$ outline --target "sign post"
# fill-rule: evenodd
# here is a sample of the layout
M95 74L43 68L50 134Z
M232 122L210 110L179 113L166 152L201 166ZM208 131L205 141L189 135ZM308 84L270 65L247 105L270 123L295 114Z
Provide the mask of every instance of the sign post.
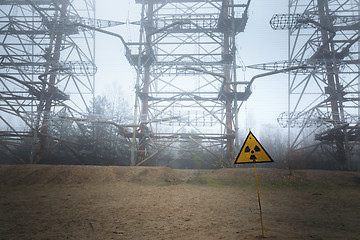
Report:
M273 161L270 156L265 150L260 143L252 133L249 128L249 133L236 159L234 163L235 164L241 164L252 163L254 164L254 168L257 187L258 199L261 223L262 232L262 236L264 239L264 229L263 225L262 212L260 196L259 186L257 174L256 169L256 163L273 162Z

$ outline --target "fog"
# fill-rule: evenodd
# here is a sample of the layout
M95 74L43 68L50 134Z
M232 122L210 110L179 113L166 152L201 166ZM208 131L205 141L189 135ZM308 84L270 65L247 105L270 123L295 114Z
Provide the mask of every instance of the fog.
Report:
M114 120L126 125L127 130L119 134L111 127L103 127L115 140L121 135L129 144L132 137L131 156L135 155L135 138L140 145L141 136L153 140L148 134L173 134L159 144L154 142L156 150L161 145L168 147L175 142L173 152L181 145L181 141L191 142L191 133L206 141L207 146L226 148L228 157L239 149L250 128L259 138L276 138L281 150L277 150L278 156L291 149L298 149L315 144L315 133L323 132L320 141L328 139L330 150L342 146L338 153L338 160L350 158L344 149L350 149L348 142L326 133L329 129L345 122L351 124L350 143L359 137L352 129L358 120L358 88L355 81L358 77L356 59L359 49L356 16L359 2L355 0L347 2L342 10L345 15L340 17L334 12L330 12L337 36L320 24L321 7L301 5L288 7L289 2L279 1L250 1L245 30L238 28L234 46L229 43L234 51L238 68L234 72L226 71L228 58L234 56L222 41L226 38L225 26L209 17L202 23L212 27L217 26L218 42L213 36L205 34L190 37L183 33L198 25L194 22L183 22L180 14L170 12L174 19L181 19L180 23L168 26L167 20L157 22L159 31L151 35L159 44L152 50L162 52L156 57L160 60L153 65L165 63L147 75L131 66L124 54L131 52L131 58L136 58L138 43L143 43L145 39L140 37L140 11L141 5L132 0L126 1L105 0L96 2L95 19L122 23L96 29L91 21L84 24L79 19L68 25L64 24L64 34L59 34L59 39L66 37L57 44L58 50L48 53L47 44L52 44L50 34L46 35L44 42L25 45L35 48L24 57L37 59L37 69L8 62L9 74L17 74L23 81L5 77L9 84L1 83L6 95L17 87L22 90L17 97L8 96L15 104L23 107L17 98L24 99L30 104L20 113L7 101L2 116L2 126L5 136L13 126L17 129L35 129L24 133L29 140L35 132L31 145L35 149L38 129L43 128L45 137L49 123L61 136L63 124L72 129L75 137L80 132L97 135L101 128L95 130L96 121ZM261 70L256 70L250 66L266 63L282 62L291 59L293 65L304 64L314 72L294 72L292 80L288 69L284 73L266 74ZM297 25L285 30L273 30L268 22L276 14L285 14L292 11L302 18L290 23ZM61 72L48 77L56 82L56 98L44 97L45 92L52 92L51 83L32 82L53 63L62 67L52 70ZM14 42L3 37L4 44L21 46L22 36L26 35L27 41L33 41L32 36L24 34L21 29L14 32L13 25L5 34L13 35ZM41 12L34 4L23 8L34 8L39 14L37 24L49 31L50 25L43 19L46 14L57 16L56 8ZM235 96L244 100L248 95L247 83L253 80L250 97L240 104L238 118L232 115L235 111ZM225 84L226 74L237 88L237 94L231 95ZM211 16L221 8L221 2L215 2L209 13L199 12L200 16ZM160 35L163 25L174 29L165 41ZM322 36L330 38L336 48L329 54ZM336 75L330 72L350 73L349 77L337 76L336 88L328 80ZM90 74L76 73L77 70L94 70L92 63L94 59L97 71L94 78ZM144 81L143 76L149 76L150 98L141 98L148 94ZM237 21L242 22L245 18L239 18L245 4L237 6ZM188 60L196 49L198 58L199 64ZM347 99L337 99L336 90L347 95ZM95 47L85 41L90 40L95 29ZM160 72L165 65L171 66L171 72ZM58 112L63 107L77 113ZM73 121L85 122L80 117L90 120L82 125ZM231 138L235 138L235 151L233 151ZM169 140L175 137L182 138L180 142ZM169 12L158 14L166 19ZM147 127L132 126L128 124L143 124ZM306 14L301 15L304 10L311 12L308 18ZM337 1L330 2L329 8L333 8ZM84 9L78 8L75 12L84 13ZM267 139L269 145L273 144L273 139ZM73 1L73 7L82 3ZM19 47L13 57L22 51ZM291 132L289 126L298 128ZM11 8L7 4L4 13ZM198 64L200 68L188 67ZM195 141L197 147L205 148ZM70 55L75 52L75 61ZM315 26L304 26L310 22ZM288 24L290 18L281 24ZM206 43L196 44L205 39ZM139 91L136 99L135 88ZM212 155L217 155L205 147ZM213 58L209 63L206 57ZM48 121L52 116L55 122ZM31 21L25 20L29 27ZM103 108L94 109L102 104ZM87 127L86 132L80 127ZM178 44L179 40L186 44ZM117 125L111 121L113 127Z
M252 1L249 8L249 19L244 32L237 35L237 57L238 65L244 65L244 70L238 69L238 75L237 77L239 81L248 81L254 76L264 72L247 68L245 66L261 63L285 60L287 59L287 31L274 31L270 26L269 21L274 14L288 12L287 3L280 0L274 1ZM264 128L271 126L281 131L276 119L283 112L287 111L287 74L280 74L258 79L253 83L253 92L248 101L243 104L239 114L239 126L242 133L246 135L249 128L259 132ZM96 36L96 62L98 69L96 76L96 94L101 95L105 95L108 90L115 87L125 94L128 104L134 104L134 86L136 78L136 72L125 58L124 49L119 40L119 39L99 33ZM140 6L133 1L120 2L113 0L104 0L106 1L97 2L96 11L97 18L125 22L133 22L140 20ZM122 35L129 42L139 42L139 28L135 25L127 24L107 29Z

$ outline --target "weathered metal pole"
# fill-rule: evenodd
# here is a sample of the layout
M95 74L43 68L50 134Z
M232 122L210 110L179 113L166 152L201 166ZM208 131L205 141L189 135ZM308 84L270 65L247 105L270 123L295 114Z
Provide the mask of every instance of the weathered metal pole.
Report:
M149 99L150 73L150 63L143 63L144 67L143 85L141 93L141 112L140 121L142 123L147 122L148 118L149 103ZM138 153L137 162L141 162L145 157L147 141L147 130L145 125L141 124L140 129L140 136ZM146 36L151 36L152 32L153 20L153 4L150 0L148 4L147 15L147 22L145 30ZM146 56L150 56L151 52L151 37L146 37Z
M336 125L340 124L340 120L339 103L338 91L341 87L338 79L339 79L336 69L335 63L331 63L332 58L329 62L328 60L326 64L327 75L328 93L330 96L330 104L332 113L332 117ZM321 39L323 44L323 51L330 53L334 51L330 41L329 43L329 37L327 29L332 29L330 19L328 14L328 10L327 1L323 0L318 0L318 8L320 24L326 28L321 28ZM342 166L343 169L345 169L346 161L346 157L343 134L341 129L340 128L336 130L335 136L335 140L337 156L336 155L337 160ZM346 128L344 131L346 132Z
M226 147L226 159L231 160L234 154L234 135L232 125L232 102L231 85L229 84L231 81L231 62L227 62L231 53L230 50L230 34L232 30L231 25L224 28L224 43L223 58L224 62L225 90L225 94L226 98L225 103L225 110L226 132L226 140L227 138ZM223 9L224 19L229 19L229 0L224 0L223 5L225 6Z
M136 125L138 121L137 114L138 116L139 98L138 93L140 82L142 68L141 64L141 60L142 44L139 44L138 53L139 53L137 65L136 70L136 75L135 94L134 109L133 124ZM137 154L136 137L137 127L133 127L132 139L131 150L130 166L135 166L136 162L136 152ZM144 29L143 28L143 24L141 24L140 31L140 37L139 42L142 43L142 37ZM144 5L142 5L141 16L142 20L144 16Z
M50 112L52 104L53 98L53 90L54 92L53 86L55 85L56 75L55 73L51 73L49 79L48 83L48 87L46 91L44 101L43 118L42 125L40 129L39 144L36 162L39 162L43 156L44 152L46 148L46 141L48 133L49 128L48 123L49 125ZM50 66L52 68L57 67L53 65L58 63L60 59L60 54L64 33L58 30L56 25L52 31L57 31L55 35L55 41L52 59ZM69 5L69 0L63 0L60 10L60 15L57 24L65 23L67 13L67 9ZM41 115L41 112L37 113ZM51 54L51 52L48 53Z

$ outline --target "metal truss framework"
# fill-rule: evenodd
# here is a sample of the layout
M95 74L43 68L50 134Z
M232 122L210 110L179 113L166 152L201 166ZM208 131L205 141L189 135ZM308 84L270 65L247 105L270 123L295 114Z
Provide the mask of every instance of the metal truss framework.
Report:
M15 159L19 162L28 163L38 162L46 151L55 147L47 144L48 139L56 140L58 136L51 136L49 126L63 115L72 116L78 113L82 113L87 107L87 102L94 92L94 75L96 71L94 51L94 31L83 28L76 27L76 24L87 24L91 26L101 27L102 21L94 21L94 0L88 0L76 1L62 0L0 0L0 23L0 124L7 127L0 129L0 153ZM30 159L22 159L14 150L18 144L24 144L31 148L31 154Z
M280 125L289 129L289 149L298 150L310 147L314 150L319 147L323 149L337 160L344 169L348 168L352 158L355 160L359 158L360 138L360 44L360 2L356 0L290 0L289 5L289 14L276 14L270 21L271 27L276 30L289 30L289 59L284 61L255 65L251 68L273 71L278 71L282 69L290 69L289 74L289 106L288 111L280 115L278 119ZM298 127L300 131L291 131L292 127Z
M237 115L239 102L246 100L251 93L246 82L236 82L236 71L238 67L235 60L236 49L235 40L237 34L244 31L247 20L247 11L251 1L228 0L138 0L136 2L142 5L142 14L139 43L129 44L129 48L138 48L137 54L131 54L129 59L137 71L135 118L139 113L139 119L135 119L142 127L133 133L132 164L139 165L156 155L164 150L177 151L186 147L185 151L195 151L200 148L210 153L221 161L233 158L234 154L234 142L237 138ZM227 153L225 159L221 152ZM188 147L196 145L196 148Z

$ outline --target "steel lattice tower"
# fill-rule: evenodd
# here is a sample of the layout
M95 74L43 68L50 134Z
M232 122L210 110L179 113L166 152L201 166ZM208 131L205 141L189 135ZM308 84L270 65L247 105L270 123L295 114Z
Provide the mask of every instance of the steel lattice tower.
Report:
M289 5L289 14L275 14L269 23L274 30L289 30L289 60L251 66L254 68L273 71L275 73L281 71L289 71L289 110L280 115L278 120L280 125L289 129L289 151L295 151L309 149L313 152L320 147L330 157L334 157L345 170L352 159L357 160L359 156L360 138L360 113L360 62L359 58L360 50L360 2L356 0L290 0ZM293 131L293 127L297 127L298 131Z
M48 129L51 124L65 114L73 116L84 111L87 107L88 100L92 98L94 91L94 75L96 71L94 49L94 31L77 27L78 24L86 24L93 26L102 27L94 19L94 0L73 1L65 0L1 0L0 21L0 114L0 124L7 127L1 129L0 136L0 149L1 153L20 162L31 163L39 161L45 152L55 147L48 144L48 139L61 141L61 136L51 136ZM31 149L30 159L22 159L14 150L18 144L28 145Z
M236 81L236 74L237 67L235 55L236 51L235 40L237 34L244 31L247 20L247 13L250 1L220 0L137 0L136 2L142 5L142 13L139 42L128 46L132 52L131 63L136 67L137 73L135 116L139 115L139 119L134 120L141 125L139 130L133 132L132 164L141 164L164 150L177 151L186 147L185 151L195 151L195 148L187 147L193 145L205 150L221 161L232 159L234 155L234 142L237 137L237 121L238 103L247 99L251 91L245 91L246 83Z

